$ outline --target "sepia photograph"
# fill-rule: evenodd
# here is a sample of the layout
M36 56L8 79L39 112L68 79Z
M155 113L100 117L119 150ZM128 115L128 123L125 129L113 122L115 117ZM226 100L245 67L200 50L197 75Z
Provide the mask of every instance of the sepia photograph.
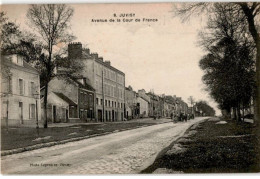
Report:
M140 175L169 175L173 176L188 174L259 174L260 170L260 1L234 2L183 2L142 1L134 2L55 2L12 3L5 1L0 6L0 75L1 155L1 175Z

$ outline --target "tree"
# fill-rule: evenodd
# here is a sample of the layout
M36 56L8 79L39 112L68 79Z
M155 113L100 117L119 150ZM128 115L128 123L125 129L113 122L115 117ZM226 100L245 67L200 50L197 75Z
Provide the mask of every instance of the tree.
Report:
M188 99L188 101L191 105L192 111L191 111L193 115L194 113L193 109L194 111L193 106L195 102L195 100L193 96L190 96Z
M0 35L0 39L1 55L3 55L9 53L9 51L14 45L19 43L20 39L22 38L22 34L20 30L19 31L19 26L15 24L16 23L10 21L6 16L5 12L0 12L0 29L1 27Z
M73 38L73 36L69 34L68 30L69 26L69 23L74 11L72 8L63 4L44 4L40 5L31 5L27 13L27 16L30 21L32 26L38 33L41 38L43 45L44 43L44 48L47 52L47 55L42 58L45 70L45 77L44 110L45 117L44 118L44 128L48 128L47 121L47 104L48 84L52 77L54 72L55 64L53 56L53 52L54 46L71 41Z
M220 4L215 4L215 11L214 15L210 16L207 25L207 30L201 33L201 44L208 53L208 54L203 57L200 62L200 67L204 70L205 74L203 77L203 81L207 86L212 97L218 102L221 109L230 112L230 108L233 107L237 114L236 118L241 119L240 109L245 107L250 101L255 83L254 82L254 76L255 74L253 57L254 53L254 47L251 42L251 39L246 38L245 35L247 32L245 28L247 24L243 21L244 16L239 16L233 17L233 11L237 9L232 6Z
M215 111L211 106L210 107L206 101L199 100L201 101L196 102L196 106L199 111L202 111L203 114L207 116L213 116L215 115Z
M253 39L256 49L255 62L256 60L255 68L256 66L256 73L255 78L256 84L254 90L254 118L257 123L258 127L259 126L259 122L258 120L260 116L260 89L259 91L260 85L260 37L259 33L257 29L257 24L260 12L260 3L258 2L234 2L232 3L225 3L226 5L228 4L232 6L236 7L236 11L233 12L233 17L235 17L240 14L241 15L242 14L245 18L245 22L247 22L248 29L250 34ZM198 15L206 11L209 13L213 13L215 12L215 8L214 4L217 4L215 3L187 3L180 7L175 7L175 14L181 16L184 21L188 19L192 15L196 14Z

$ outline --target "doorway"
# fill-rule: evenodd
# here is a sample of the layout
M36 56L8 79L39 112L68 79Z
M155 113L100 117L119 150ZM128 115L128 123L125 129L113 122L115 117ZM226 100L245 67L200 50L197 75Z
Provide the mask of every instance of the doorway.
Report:
M19 115L20 123L23 124L23 103L21 102L19 102Z
M56 122L57 118L56 113L56 106L53 106L53 122Z
M101 122L102 122L102 110L98 110L98 121Z

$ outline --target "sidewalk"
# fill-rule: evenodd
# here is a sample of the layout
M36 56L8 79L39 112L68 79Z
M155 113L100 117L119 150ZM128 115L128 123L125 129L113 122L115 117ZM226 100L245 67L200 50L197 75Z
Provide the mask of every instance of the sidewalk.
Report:
M217 118L212 118L200 124L191 126L184 136L175 142L174 142L162 152L151 166L142 171L142 173L154 173L158 174L177 173L238 173L259 172L260 167L257 159L259 148L256 137L252 132L253 128L253 124L249 123L238 122L231 120L224 121Z

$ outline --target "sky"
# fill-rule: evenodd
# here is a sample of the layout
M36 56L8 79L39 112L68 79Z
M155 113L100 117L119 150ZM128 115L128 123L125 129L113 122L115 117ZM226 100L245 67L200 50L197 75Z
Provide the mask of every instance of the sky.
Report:
M174 17L172 3L140 3L138 4L70 4L74 9L74 14L71 20L71 25L70 30L77 38L74 42L81 42L83 46L89 48L92 53L96 52L106 60L111 61L111 65L125 73L126 79L126 86L131 85L134 90L144 89L148 92L152 89L156 94L175 95L181 97L184 101L188 102L188 97L192 96L197 100L206 100L216 111L218 115L220 112L217 108L217 104L209 96L201 79L203 75L203 71L199 67L199 61L205 53L198 45L198 33L205 25L205 17L192 17L189 22L182 23L180 17ZM30 30L29 22L26 17L26 13L30 5L4 5L0 8L6 12L9 19L15 21L23 29ZM124 17L117 17L121 14L134 14L134 17L128 17L124 19L132 19L132 22L123 22ZM154 22L142 21L145 19L158 19ZM122 22L109 22L110 19L118 20L119 18ZM100 19L109 21L107 22L92 22ZM137 18L141 22L135 22Z

